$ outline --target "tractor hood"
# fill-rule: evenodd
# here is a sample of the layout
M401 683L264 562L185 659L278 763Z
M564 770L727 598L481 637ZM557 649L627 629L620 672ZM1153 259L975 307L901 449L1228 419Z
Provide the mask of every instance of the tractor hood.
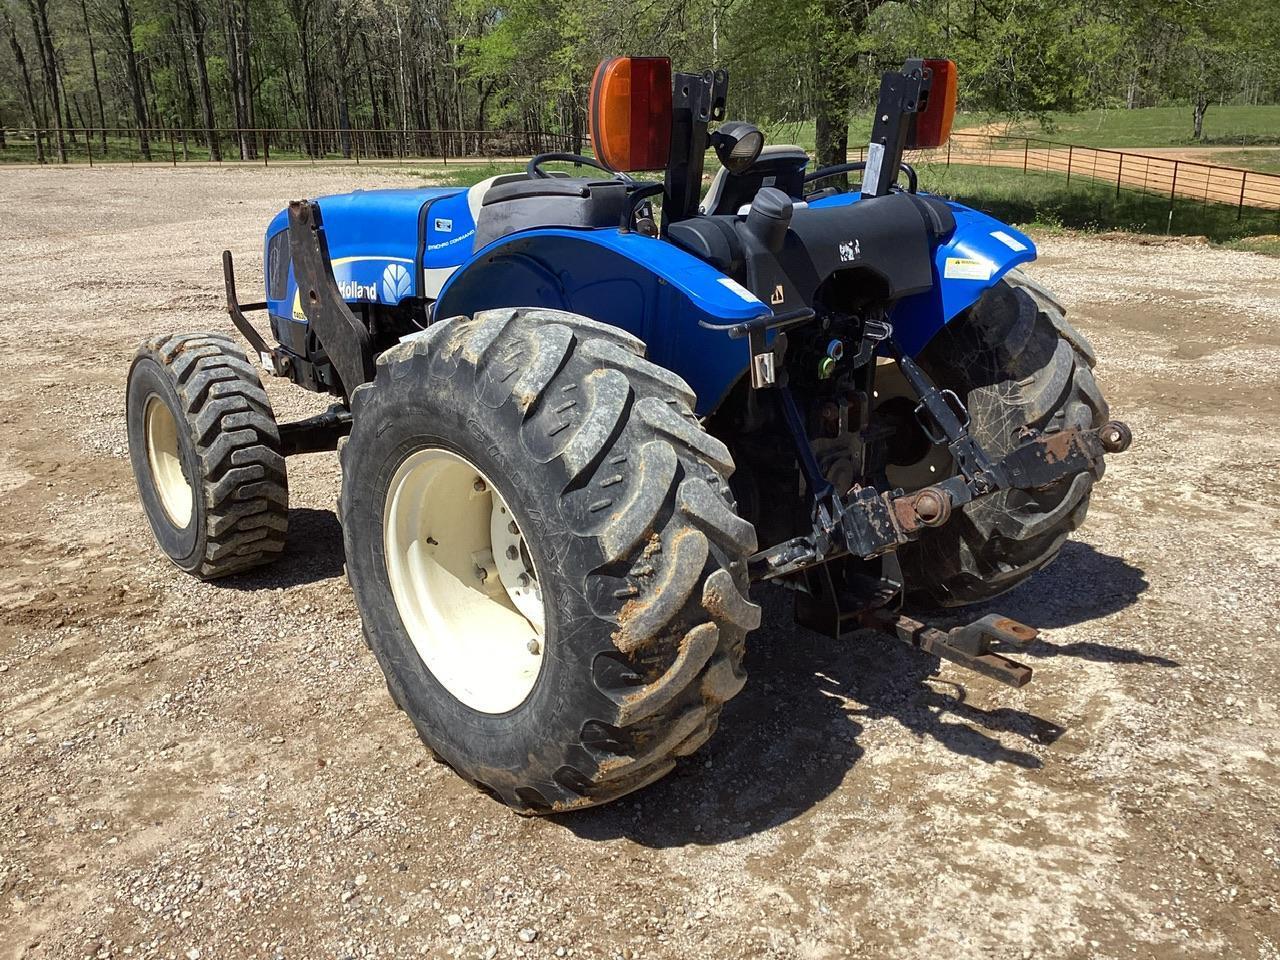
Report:
M361 190L318 198L335 279L345 300L352 303L367 302L397 304L407 298L433 299L452 271L470 255L474 226L465 188L428 187L409 189ZM287 284L271 284L271 277L285 278L281 264L288 260L288 210L282 210L272 221L266 237L267 299L274 314L303 320L296 302L296 289L290 269Z

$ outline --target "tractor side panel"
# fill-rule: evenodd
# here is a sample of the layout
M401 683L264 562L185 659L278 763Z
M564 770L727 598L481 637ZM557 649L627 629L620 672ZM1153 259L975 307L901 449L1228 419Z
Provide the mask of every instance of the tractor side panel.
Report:
M648 358L683 377L697 395L696 413L704 415L714 410L748 366L747 341L730 339L724 331L704 327L733 324L770 312L767 307L747 290L705 263L663 241L612 229L578 230L554 229L532 230L503 238L483 249L444 286L434 316L441 319L501 307L533 306L571 311L620 328L646 341Z
M949 203L956 220L956 229L947 242L937 246L934 257L934 284L931 290L902 299L891 312L895 336L903 350L912 357L919 354L933 337L952 319L974 304L986 290L995 285L1011 268L1036 258L1036 249L1032 240L1021 232L993 218L959 204Z

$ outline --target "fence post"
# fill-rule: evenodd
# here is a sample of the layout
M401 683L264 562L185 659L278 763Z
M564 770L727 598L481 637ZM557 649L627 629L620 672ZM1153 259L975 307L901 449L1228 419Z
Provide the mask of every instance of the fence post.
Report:
M1024 137L1024 159L1023 170L1024 176L1028 171L1029 147L1029 138Z
M262 137L262 151L264 168L269 165L269 135L268 130L264 128L261 133Z
M86 131L86 142L89 166L93 168L93 139L91 131ZM1243 194L1243 183L1242 185L1242 196Z
M1173 169L1170 193L1170 208L1172 211L1176 190L1179 166L1179 161L1175 160L1173 164Z
M1066 185L1069 186L1071 177L1074 145L1069 145L1068 156L1068 161L1066 173Z
M946 167L950 168L949 167L951 162L951 146L952 142L950 137L948 137L947 144Z
M1242 214L1245 196L1245 189L1247 177L1247 171L1242 171L1240 192L1239 197L1237 217L1238 223L1242 218Z
M171 150L171 165L176 167L176 145L173 128L169 127L168 133Z

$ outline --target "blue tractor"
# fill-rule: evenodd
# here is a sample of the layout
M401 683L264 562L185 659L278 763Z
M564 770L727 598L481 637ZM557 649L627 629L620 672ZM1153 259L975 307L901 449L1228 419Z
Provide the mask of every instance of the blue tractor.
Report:
M1092 372L1095 354L1052 295L1016 268L1036 257L1031 238L979 212L919 191L903 150L945 142L956 98L952 63L918 59L884 75L867 161L813 170L800 147L767 145L755 126L725 119L726 73L674 73L665 58L615 58L600 65L591 92L592 157L551 154L469 188L377 189L290 203L265 236L265 301L239 302L230 253L224 254L228 311L252 352L215 333L158 337L141 345L130 371L126 398L131 458L145 510L162 549L182 569L204 579L238 573L277 558L286 544L288 455L338 449L344 477L339 505L348 574L366 634L394 696L435 754L476 785L522 812L554 812L605 802L652 783L712 736L724 704L744 686L744 638L761 620L749 592L767 582L792 591L798 622L831 636L872 629L1016 687L1031 671L998 651L1030 643L1036 630L994 614L947 631L903 612L986 601L1051 562L1083 517L1106 454L1127 448L1131 432L1111 419ZM325 415L278 425L256 368L337 400ZM570 161L581 176L548 171L549 161ZM270 340L245 318L266 311ZM721 164L703 190L708 149ZM631 177L662 169L661 181Z

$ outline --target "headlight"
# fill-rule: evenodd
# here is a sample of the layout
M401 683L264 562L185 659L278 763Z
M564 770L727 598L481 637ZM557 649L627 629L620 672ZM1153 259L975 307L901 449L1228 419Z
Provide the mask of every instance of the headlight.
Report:
M760 130L750 123L739 121L730 121L721 125L710 137L712 145L721 163L730 173L737 174L741 173L751 166L759 156L764 146L764 136Z

